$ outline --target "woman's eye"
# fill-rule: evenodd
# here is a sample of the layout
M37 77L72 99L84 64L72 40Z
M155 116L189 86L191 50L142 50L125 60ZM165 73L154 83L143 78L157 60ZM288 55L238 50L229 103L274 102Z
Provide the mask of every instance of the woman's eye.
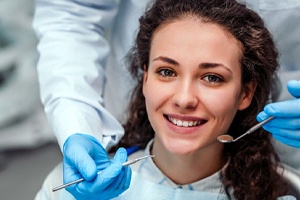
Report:
M175 72L169 69L160 69L158 72L161 76L166 77L171 77L177 75L174 73Z
M208 82L215 83L219 83L223 82L223 79L218 76L214 75L207 75L202 79Z

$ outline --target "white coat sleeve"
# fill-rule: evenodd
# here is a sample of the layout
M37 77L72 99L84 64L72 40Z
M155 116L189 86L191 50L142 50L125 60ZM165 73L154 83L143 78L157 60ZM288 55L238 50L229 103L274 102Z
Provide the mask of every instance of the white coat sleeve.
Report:
M41 100L43 104L50 124L61 148L68 137L75 133L82 133L91 135L95 137L101 142L104 147L107 147L118 142L124 131L119 122L103 108L103 93L105 81L105 70L104 65L109 52L109 45L104 37L107 30L112 24L118 8L116 2L111 0L36 0L35 13L33 23L33 27L39 39L38 50L39 54L38 67Z

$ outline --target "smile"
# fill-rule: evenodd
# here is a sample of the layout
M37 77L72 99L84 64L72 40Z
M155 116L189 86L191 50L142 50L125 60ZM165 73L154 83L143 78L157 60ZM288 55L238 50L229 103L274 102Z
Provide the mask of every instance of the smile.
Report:
M198 126L205 123L207 121L205 120L189 121L188 121L177 119L167 116L168 121L169 121L175 125L182 127L191 127Z

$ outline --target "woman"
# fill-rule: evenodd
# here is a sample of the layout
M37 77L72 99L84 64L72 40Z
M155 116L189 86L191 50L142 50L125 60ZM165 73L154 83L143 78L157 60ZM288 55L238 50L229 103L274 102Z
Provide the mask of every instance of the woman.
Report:
M215 0L156 0L141 18L135 46L129 54L130 70L137 82L129 108L128 120L125 126L126 133L116 148L138 146L140 150L130 155L129 159L133 159L142 155L155 154L155 158L143 160L132 166L133 171L130 188L116 198L125 199L247 199L275 199L287 195L287 186L282 176L277 171L281 164L270 141L271 135L262 129L233 143L224 145L215 139L220 135L229 134L236 138L257 123L255 117L269 99L274 75L278 67L277 52L271 36L260 17L252 11L232 0L219 1ZM59 198L69 200L72 196L63 190ZM72 186L72 190L80 190L80 185ZM83 195L77 198L83 199Z
M227 195L239 199L273 199L286 194L286 188L281 176L275 171L280 163L270 141L271 135L262 129L234 143L224 145L215 140L219 135L230 134L235 138L257 123L255 116L263 107L267 101L271 90L274 75L278 67L277 58L277 51L272 40L271 36L260 17L252 11L234 1L200 1L196 0L182 1L163 0L155 2L140 20L140 27L134 48L130 55L131 62L130 70L137 81L129 111L129 120L125 126L126 132L119 145L124 147L137 146L145 148L147 143L151 153L157 156L152 160L166 178L178 185L189 185L212 175L220 170L221 180ZM132 166L140 169L138 165Z

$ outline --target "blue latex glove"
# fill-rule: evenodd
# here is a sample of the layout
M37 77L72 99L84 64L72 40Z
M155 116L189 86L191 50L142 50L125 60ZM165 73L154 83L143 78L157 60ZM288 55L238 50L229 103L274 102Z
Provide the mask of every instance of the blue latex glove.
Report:
M287 86L289 93L297 99L288 100L282 102L272 103L265 106L263 111L258 114L257 119L259 122L265 119L270 116L275 116L275 118L269 122L262 126L264 129L273 134L274 138L280 141L285 144L295 147L300 148L300 89L300 81L293 80L288 82Z
M68 138L64 145L63 152L64 156L63 167L63 179L64 184L78 179L83 177L86 181L84 181L66 188L76 199L84 200L85 199L102 199L100 200L110 199L118 196L129 187L131 178L131 170L129 166L125 167L122 167L122 163L127 161L127 151L123 148L119 148L111 162L106 151L98 141L94 137L83 134L74 134ZM101 171L103 172L97 176L97 171Z

